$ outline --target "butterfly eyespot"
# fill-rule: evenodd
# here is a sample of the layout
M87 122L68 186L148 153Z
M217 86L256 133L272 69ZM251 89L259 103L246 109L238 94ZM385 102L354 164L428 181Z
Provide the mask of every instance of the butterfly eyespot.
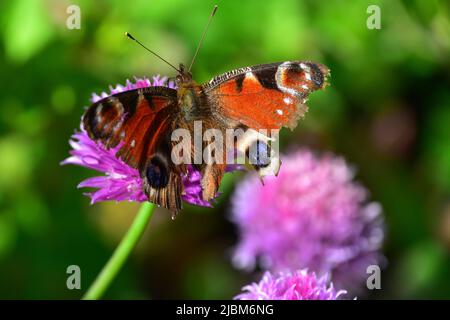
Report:
M309 76L312 81L317 88L321 88L324 86L326 78L329 72L327 68L324 66L312 63L308 63L308 66L310 70L310 72Z
M249 160L250 164L257 168L263 168L268 166L271 162L271 153L270 146L266 143L260 140L255 140L250 146L247 151L247 156Z
M146 170L146 177L149 185L154 188L157 189L163 188L167 186L169 178L168 177L168 171L165 164L157 157L154 157L150 162Z

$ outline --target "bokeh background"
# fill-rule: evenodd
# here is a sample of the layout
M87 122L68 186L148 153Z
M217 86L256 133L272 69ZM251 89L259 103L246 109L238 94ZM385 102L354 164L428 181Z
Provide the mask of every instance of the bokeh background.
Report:
M218 1L220 6L193 71L196 80L200 83L232 68L276 61L307 59L324 63L332 69L331 87L310 97L308 115L293 132L283 131L281 150L304 146L341 154L358 169L357 178L371 191L371 198L383 205L387 230L383 252L390 262L382 274L382 290L370 293L368 298L450 298L450 5L448 1L428 0L345 1L337 0ZM157 0L116 1L2 0L0 7L0 298L36 299L79 299L106 261L133 219L139 205L130 203L102 203L91 206L88 199L76 187L81 180L96 174L84 168L58 165L69 152L68 139L75 130L92 93L106 90L110 84L123 83L134 76L174 75L171 69L124 37L124 31L128 31L173 63L190 61L213 4L213 1ZM144 298L230 298L255 276L234 269L230 261L230 254L237 241L237 232L230 220L230 195L243 172L227 176L222 186L223 193L214 209L187 206L174 222L164 210L157 211L142 241L106 295L111 299ZM72 264L80 265L82 273L82 290L66 289L66 267ZM81 7L81 30L70 30L66 27L67 7L72 3ZM370 30L366 27L367 7L375 3L381 7L381 30Z

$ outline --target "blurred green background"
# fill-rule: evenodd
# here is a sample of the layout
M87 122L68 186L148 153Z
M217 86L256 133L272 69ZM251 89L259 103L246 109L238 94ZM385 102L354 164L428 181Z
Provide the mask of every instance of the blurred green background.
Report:
M283 131L281 148L283 152L304 145L341 154L358 169L357 177L383 206L388 230L384 250L390 264L382 274L382 290L372 293L368 298L450 298L450 2L437 0L409 1L324 0L246 1L218 1L220 7L193 70L195 80L201 83L220 73L236 67L286 60L313 60L327 65L332 69L331 87L312 96L309 102L310 111L294 132ZM190 61L214 1L160 0L114 1L2 0L0 7L0 298L44 298L79 299L108 258L135 215L139 205L127 203L103 203L92 206L76 185L83 179L95 175L92 171L75 166L60 167L58 163L68 155L68 138L79 126L80 118L92 92L106 91L110 84L123 83L134 76L174 75L171 69L124 37L126 30L173 63ZM222 188L223 194L214 210L188 206L174 222L166 211L157 211L143 239L105 298L231 298L253 277L236 270L230 264L230 253L237 240L236 230L229 220L230 196L236 183L243 175L239 173L227 176ZM80 265L82 274L81 290L66 289L66 267L72 264ZM369 30L366 25L367 9L372 3L381 7L381 30ZM69 30L66 26L67 6L77 4L81 10L81 30Z

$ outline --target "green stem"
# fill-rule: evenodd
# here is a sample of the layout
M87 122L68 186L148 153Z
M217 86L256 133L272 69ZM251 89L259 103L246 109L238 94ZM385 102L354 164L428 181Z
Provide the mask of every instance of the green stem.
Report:
M154 211L154 205L146 201L140 208L132 224L109 260L88 290L82 299L85 300L97 300L101 298L122 267L141 237Z

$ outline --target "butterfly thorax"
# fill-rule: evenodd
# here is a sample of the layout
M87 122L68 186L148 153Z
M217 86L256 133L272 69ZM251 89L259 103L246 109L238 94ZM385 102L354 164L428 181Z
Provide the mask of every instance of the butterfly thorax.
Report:
M192 79L192 75L189 71L185 71L184 65L180 64L180 72L176 78L176 83L178 88L177 93L178 105L181 110L181 113L186 121L192 121L197 119L199 115L198 108L197 108L201 103L201 87Z
M178 88L177 93L178 105L180 109L182 115L186 121L192 121L198 118L198 112L196 112L196 108L200 103L200 95L201 89L199 85L198 85L193 81L190 83L184 83Z

